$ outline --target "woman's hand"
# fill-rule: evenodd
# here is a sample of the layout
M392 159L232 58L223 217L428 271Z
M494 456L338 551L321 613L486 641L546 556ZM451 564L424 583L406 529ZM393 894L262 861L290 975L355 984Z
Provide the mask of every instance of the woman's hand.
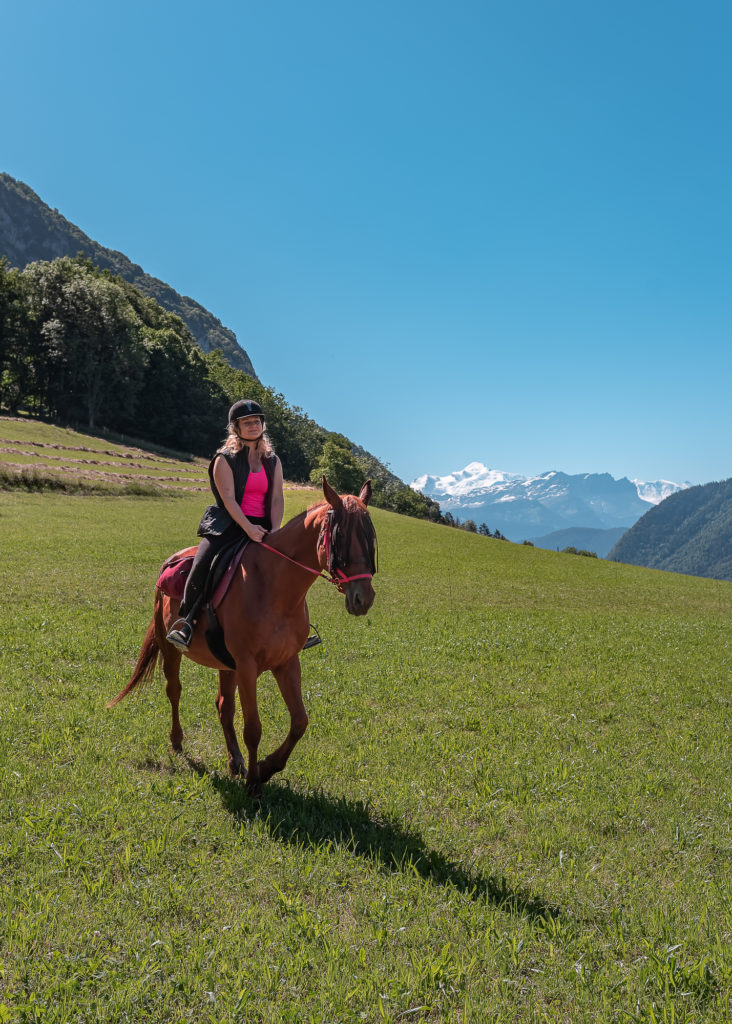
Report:
M249 523L245 530L247 534L252 541L261 542L268 532L260 525Z

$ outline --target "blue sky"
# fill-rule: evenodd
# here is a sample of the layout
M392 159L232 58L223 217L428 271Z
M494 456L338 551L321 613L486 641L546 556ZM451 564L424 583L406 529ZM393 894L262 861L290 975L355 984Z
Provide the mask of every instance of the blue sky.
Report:
M732 476L732 260L731 5L720 2L436 2L214 2L26 2L4 6L0 51L6 93L0 117L0 165L102 244L123 251L151 273L204 304L236 332L262 380L325 426L343 432L384 460L406 481L424 472L444 474L475 460L512 472L559 470L702 482Z

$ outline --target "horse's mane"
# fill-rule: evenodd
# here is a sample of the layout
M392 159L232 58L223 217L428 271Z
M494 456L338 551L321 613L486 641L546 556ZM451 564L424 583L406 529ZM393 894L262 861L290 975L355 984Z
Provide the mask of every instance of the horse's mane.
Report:
M305 525L308 526L314 521L320 521L326 512L331 509L330 503L326 501L320 501L308 507L305 514ZM366 511L366 507L360 499L353 495L348 494L340 496L344 508L347 513L363 512Z
M331 509L331 504L324 499L311 505L304 511L299 513L282 526L277 533L296 528L302 525L308 528L314 525L321 525L326 513ZM359 499L352 495L342 495L342 499L345 509L349 512L365 511L366 507Z
M327 502L322 501L308 507L305 511L299 513L289 520L275 532L278 534L290 531L302 526L309 527L314 523L320 525L324 517L325 513L330 507Z
M320 522L324 516L326 512L330 507L329 503L325 501L321 501L309 506L305 512L301 514L305 521L305 526L308 527L314 522Z

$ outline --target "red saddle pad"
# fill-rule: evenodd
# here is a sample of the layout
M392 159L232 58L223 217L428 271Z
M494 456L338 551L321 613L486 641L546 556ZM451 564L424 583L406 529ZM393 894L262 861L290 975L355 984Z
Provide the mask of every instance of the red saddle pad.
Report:
M194 547L180 551L169 557L164 564L157 582L157 587L167 595L178 600L182 600L186 581L190 571L197 548Z
M164 593L174 599L182 600L186 583L197 548L193 547L178 552L168 558L164 564L157 582L157 587ZM246 545L235 553L228 565L212 596L211 602L214 608L218 607L227 591L236 570L241 561Z

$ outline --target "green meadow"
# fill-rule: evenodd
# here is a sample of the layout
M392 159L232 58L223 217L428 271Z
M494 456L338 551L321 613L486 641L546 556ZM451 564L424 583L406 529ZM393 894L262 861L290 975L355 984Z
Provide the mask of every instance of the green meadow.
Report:
M156 575L165 556L193 541L205 494L147 497L35 493L15 488L0 493L2 628L0 667L0 1022L64 1022L375 1022L722 1022L730 1019L732 984L730 702L732 695L732 585L524 547L374 510L380 556L375 605L366 619L350 618L334 588L315 582L309 608L325 642L302 655L303 685L311 725L286 766L255 803L227 772L225 744L214 706L216 674L184 662L181 716L187 737L183 756L168 753L169 706L160 677L110 711L104 705L128 682L150 617ZM264 753L281 742L288 717L272 677L259 680ZM313 491L287 491L288 517L317 498Z
M195 491L208 492L207 460L191 457L183 460L182 456L155 447L143 449L134 445L116 442L109 437L84 434L74 430L22 417L2 417L0 421L0 488L78 492L157 494Z

